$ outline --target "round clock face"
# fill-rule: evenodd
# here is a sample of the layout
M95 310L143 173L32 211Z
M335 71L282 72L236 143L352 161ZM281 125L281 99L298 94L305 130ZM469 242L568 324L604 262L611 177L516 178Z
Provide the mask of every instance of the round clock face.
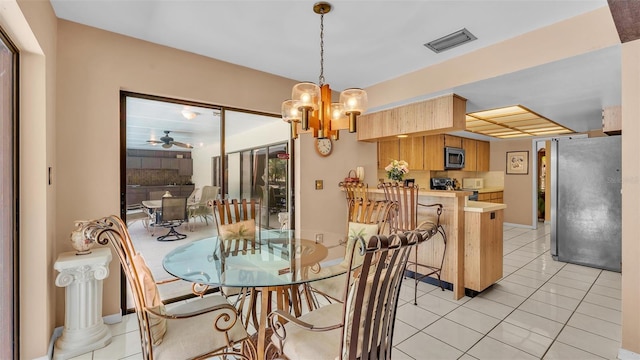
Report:
M327 156L331 154L332 150L332 143L331 139L327 138L323 139L316 139L315 146L317 153L322 156Z

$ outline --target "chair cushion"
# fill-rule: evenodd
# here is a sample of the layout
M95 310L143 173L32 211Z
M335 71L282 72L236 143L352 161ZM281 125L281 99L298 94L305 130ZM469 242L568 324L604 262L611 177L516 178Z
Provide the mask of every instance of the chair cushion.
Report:
M292 323L288 323L284 326L286 331L286 337L283 346L283 353L289 359L335 359L339 358L341 328L329 331L310 331L300 327ZM301 316L299 319L303 321L320 327L334 325L342 322L343 304L337 303L325 306ZM275 334L271 338L274 345L279 348L279 340Z
M366 224L354 222L349 222L348 227L348 235L344 260L339 264L347 268L349 263L349 257L351 256L351 252L356 242L356 239L361 236L367 241L371 238L370 237L378 234L378 224ZM355 265L361 265L363 257L362 257L357 249L353 260Z
M166 313L165 307L162 301L156 284L152 274L141 254L138 253L133 256L133 263L137 272L142 289L144 298L144 306L162 314ZM150 330L151 330L152 342L155 346L162 342L167 329L167 319L156 316L148 313Z
M245 239L255 239L256 230L255 219L249 219L251 220L240 221L232 224L220 225L219 230L219 238L222 240Z
M217 317L224 313L232 310L210 312L186 319L171 319L167 321L167 331L161 344L153 348L153 358L157 360L162 359L188 359L227 347L224 333L215 330L215 321ZM228 303L224 297L214 294L201 299L197 298L187 302L168 306L169 312L173 314L186 313L213 306ZM236 344L247 338L248 334L238 319L229 332L229 338L231 342ZM222 327L229 326L219 319L218 324ZM230 319L234 319L236 315L232 315Z
M339 275L328 278L310 283L311 287L316 290L330 296L335 299L343 301L345 290L346 267L343 267L339 265L335 265L321 270L322 273L332 274L338 272L344 272L344 274Z

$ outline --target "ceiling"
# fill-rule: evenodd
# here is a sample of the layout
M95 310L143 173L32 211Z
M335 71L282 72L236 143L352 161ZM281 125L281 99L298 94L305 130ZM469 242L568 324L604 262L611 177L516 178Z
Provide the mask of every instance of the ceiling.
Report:
M325 16L324 57L324 73L326 81L337 91L351 87L367 87L450 59L577 15L607 6L607 0L507 0L407 1L332 0L333 11ZM145 1L135 0L51 0L56 15L60 18L214 58L297 80L317 81L320 69L320 18L312 10L313 0L258 0L254 1L182 0ZM620 104L620 45L572 58L424 96L428 98L450 92L454 92L468 99L467 112L520 104L577 132L600 128L602 107ZM438 54L426 48L423 44L463 28L467 28L478 39Z

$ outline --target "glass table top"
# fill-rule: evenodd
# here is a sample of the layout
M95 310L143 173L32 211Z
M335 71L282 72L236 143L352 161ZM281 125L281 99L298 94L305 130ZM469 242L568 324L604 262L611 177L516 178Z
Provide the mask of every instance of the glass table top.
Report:
M262 287L300 284L337 275L341 273L321 271L321 262L327 260L328 251L326 247L313 241L294 238L293 231L261 230L254 246L242 251L244 242L235 240L222 242L216 237L201 239L181 246L168 253L163 260L163 268L172 275L191 282L215 286L240 287Z

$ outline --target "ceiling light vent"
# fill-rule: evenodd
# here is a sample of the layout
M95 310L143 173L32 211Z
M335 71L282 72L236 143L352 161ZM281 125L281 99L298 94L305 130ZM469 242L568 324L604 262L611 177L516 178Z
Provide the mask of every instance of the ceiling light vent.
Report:
M465 28L460 30L423 45L435 52L438 53L442 52L463 44L478 39L471 33Z

